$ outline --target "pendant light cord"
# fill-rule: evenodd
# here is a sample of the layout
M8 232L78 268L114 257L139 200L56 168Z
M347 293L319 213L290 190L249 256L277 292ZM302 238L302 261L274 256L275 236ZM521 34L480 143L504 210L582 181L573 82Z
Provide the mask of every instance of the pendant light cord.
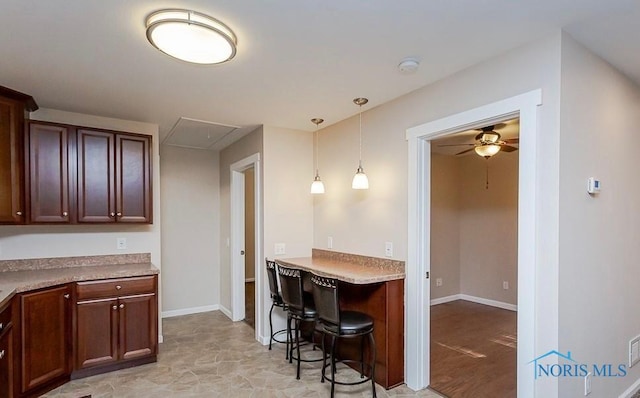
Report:
M359 166L361 169L362 165L362 113L361 109L362 105L359 105L360 109L359 114Z
M316 176L320 175L319 174L318 163L319 165L318 152L319 141L318 136L318 125L316 125L317 127L315 133L315 138L316 144L315 142L316 156Z

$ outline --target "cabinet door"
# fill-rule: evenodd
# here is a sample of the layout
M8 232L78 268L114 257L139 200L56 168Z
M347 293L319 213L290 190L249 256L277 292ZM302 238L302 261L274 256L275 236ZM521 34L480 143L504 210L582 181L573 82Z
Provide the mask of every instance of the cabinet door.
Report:
M147 356L156 355L157 349L157 303L155 294L147 294L149 295L133 296L119 299L119 307L120 359L132 359Z
M75 364L75 368L79 369L116 362L118 353L118 316L119 312L117 299L107 299L78 302L77 307L77 328L75 342L76 357Z
M22 357L21 376L22 393L60 377L70 374L69 357L70 318L69 316L70 290L67 286L63 286L21 295L21 322L22 330L21 353Z
M24 180L23 175L24 167L22 158L23 148L23 105L17 102L0 97L0 224L15 224L24 222Z
M36 223L44 222L69 223L69 175L68 171L69 143L69 132L67 127L56 125L30 123L28 136L29 146L29 185L30 221Z
M3 334L0 334L0 398L13 398L13 359L12 351L13 343L13 331L11 327L5 329Z
M152 223L152 218L151 163L150 159L151 151L151 137L122 134L116 134L116 180L117 202L116 210L118 222L145 223Z
M102 223L115 222L116 207L115 198L115 134L108 132L84 129L77 129L77 167L78 189L78 222L98 222Z

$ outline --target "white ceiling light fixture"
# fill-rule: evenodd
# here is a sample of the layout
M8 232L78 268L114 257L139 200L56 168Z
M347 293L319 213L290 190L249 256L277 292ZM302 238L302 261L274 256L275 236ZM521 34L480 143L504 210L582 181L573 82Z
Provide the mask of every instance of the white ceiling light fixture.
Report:
M315 141L316 157L316 171L314 179L311 186L311 194L325 194L325 188L323 183L320 178L318 168L318 147L319 143L318 138L318 127L324 120L320 118L314 118L310 121L316 125L315 137L316 143Z
M359 165L356 172L352 182L352 188L358 190L365 190L369 188L368 178L363 169L362 164L362 112L361 107L369 102L367 98L356 98L352 101L360 107L359 116Z
M500 151L501 147L497 144L483 144L474 148L475 152L480 156L487 158L487 159L492 156L496 154Z
M237 39L232 30L219 20L198 12L181 9L165 9L154 12L147 17L146 26L146 34L150 43L159 50L170 56L187 62L201 64L218 64L228 61L234 57L236 53Z

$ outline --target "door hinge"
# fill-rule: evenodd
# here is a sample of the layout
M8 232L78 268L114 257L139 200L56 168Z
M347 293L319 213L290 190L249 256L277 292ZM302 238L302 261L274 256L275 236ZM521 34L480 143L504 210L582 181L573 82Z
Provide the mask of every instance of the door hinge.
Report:
M427 271L426 274L426 279L429 279L430 275L429 271Z

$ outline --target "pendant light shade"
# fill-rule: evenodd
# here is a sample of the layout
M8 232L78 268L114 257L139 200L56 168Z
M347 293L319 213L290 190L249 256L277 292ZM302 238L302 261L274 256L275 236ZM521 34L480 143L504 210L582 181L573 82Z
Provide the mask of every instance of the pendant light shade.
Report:
M318 147L319 143L318 138L318 127L324 120L320 118L315 118L310 121L316 125L315 137L316 161L316 170L314 180L311 185L311 194L325 194L325 188L323 183L320 178L318 168Z
M231 29L220 21L207 15L193 11L181 9L166 9L154 12L147 17L146 24L147 37L150 43L159 50L170 56L187 62L199 64L216 64L225 62L233 58L236 53L237 38Z
M368 177L367 177L362 166L362 112L361 107L369 102L367 98L357 98L352 101L360 107L359 116L359 164L356 173L353 178L352 183L352 189L363 190L369 189Z

